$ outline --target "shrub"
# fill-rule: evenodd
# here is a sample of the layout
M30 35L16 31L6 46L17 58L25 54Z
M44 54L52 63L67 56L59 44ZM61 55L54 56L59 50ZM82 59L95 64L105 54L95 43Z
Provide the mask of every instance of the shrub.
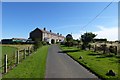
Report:
M117 51L116 46L110 46L109 49L110 53L114 53L117 54Z
M78 42L77 41L73 41L73 45L76 46L78 45Z
M101 45L103 52L104 55L106 52L106 47L107 45L106 44L103 44Z
M47 45L47 42L46 41L42 41L43 46L44 45Z
M72 45L73 47L73 42L65 42L65 46L71 47Z
M34 46L34 48L35 50L43 45L41 41L35 41Z
M65 42L60 42L61 45L65 45Z
M84 44L82 44L81 47L82 50L85 50L86 49L86 45Z

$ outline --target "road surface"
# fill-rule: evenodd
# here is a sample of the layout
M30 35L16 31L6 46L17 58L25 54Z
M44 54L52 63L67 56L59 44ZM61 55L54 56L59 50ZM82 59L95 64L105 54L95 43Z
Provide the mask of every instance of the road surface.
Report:
M98 80L98 77L93 74L83 67L78 63L68 56L67 54L63 53L59 53L60 50L58 46L56 45L51 45L48 51L48 54L46 68L46 76L44 77L49 78L97 78Z

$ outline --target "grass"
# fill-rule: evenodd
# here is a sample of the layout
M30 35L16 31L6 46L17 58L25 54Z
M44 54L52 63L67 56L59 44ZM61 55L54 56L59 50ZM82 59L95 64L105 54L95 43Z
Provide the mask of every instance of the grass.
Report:
M1 46L0 44L0 52L1 50L0 55L0 61L1 59L0 63L0 67L3 65L4 56L6 53L8 57L14 56L15 51L17 51L17 48L9 46ZM0 74L1 73L4 71L2 69L4 68L0 68Z
M27 49L28 47L32 47L34 45L30 44L4 44L0 45L1 46L5 46L14 47L18 49L19 50Z
M30 56L25 59L27 60L25 60L12 70L8 72L8 73L3 76L3 78L44 78L45 74L46 65L46 61L48 50L48 46L44 46L40 48L35 52L37 53L34 53Z
M28 49L26 48L31 47L33 46L29 44L22 45L20 44L14 45L16 44L4 44L0 45L0 47L2 50L1 49L2 53L0 53L1 56L2 54L2 59L6 53L8 57L14 56L14 53L18 50Z
M6 53L8 57L9 56L13 56L15 52L16 50L17 52L17 48L16 47L6 46L2 46L2 56L3 58Z
M0 46L1 50L0 54L1 56L1 60L0 58L1 62L0 67L3 65L4 55L7 54L8 58L9 58L15 55L15 53L17 50L17 48L9 46ZM1 69L0 68L0 70L1 70Z
M12 45L8 44L10 45L7 44L5 45L0 45L1 53L0 52L1 58L0 56L1 60L0 67L4 65L4 55L7 54L8 62L8 66L16 64L15 63L15 58L14 60L15 56L15 54L19 48L20 50L26 46L26 45ZM4 67L0 68L0 72L2 73L3 72L3 68ZM29 45L27 45L27 46L28 46Z
M97 74L98 76L99 74L99 77L108 79L117 78L118 78L118 65L119 65L118 58L114 57L115 56L111 57L103 57L103 55L102 54L98 54L94 52L90 51L79 50L81 51L77 52L68 52L67 54L73 58L73 59L77 61L81 64L88 68L89 69L93 72ZM111 70L111 69L117 74L116 76L108 76L105 74L109 71L107 70ZM65 50L71 50L72 48L73 47L70 48L62 46L62 49ZM82 58L84 59L79 59L80 56L84 57Z

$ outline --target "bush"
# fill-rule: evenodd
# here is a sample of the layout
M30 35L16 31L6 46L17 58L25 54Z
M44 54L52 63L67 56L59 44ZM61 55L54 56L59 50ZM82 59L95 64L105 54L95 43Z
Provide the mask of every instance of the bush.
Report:
M47 42L46 41L42 41L43 46L44 45L47 45Z
M101 45L103 52L104 55L106 52L106 47L107 45L106 44L103 44Z
M110 52L113 53L114 53L114 47L112 46L110 46L109 49Z
M65 45L65 42L60 42L61 45Z
M84 44L82 44L81 47L82 50L85 50L86 49L86 45Z
M61 42L56 42L56 44L59 44Z
M89 51L91 48L91 44L88 45Z
M73 47L73 42L65 42L65 46L71 47L72 45Z
M34 48L35 50L43 45L41 41L35 41L34 46Z
M110 46L109 49L110 53L114 53L117 54L117 51L116 46Z
M78 45L78 42L77 41L73 41L73 45L76 46Z

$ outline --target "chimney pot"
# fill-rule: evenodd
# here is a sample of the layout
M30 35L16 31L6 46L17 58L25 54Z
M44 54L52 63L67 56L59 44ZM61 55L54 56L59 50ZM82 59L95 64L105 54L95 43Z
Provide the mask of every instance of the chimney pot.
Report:
M46 31L46 28L44 28L44 31Z
M59 35L59 33L56 34Z

